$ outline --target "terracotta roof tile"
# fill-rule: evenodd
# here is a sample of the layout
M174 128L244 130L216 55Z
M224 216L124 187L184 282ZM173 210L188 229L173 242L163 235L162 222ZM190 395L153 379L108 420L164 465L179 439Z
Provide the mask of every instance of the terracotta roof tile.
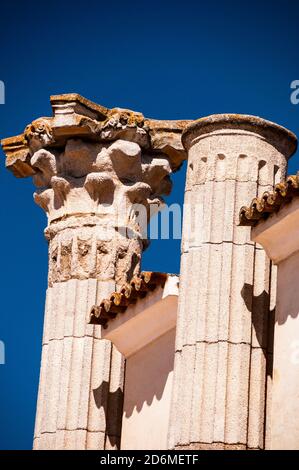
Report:
M90 324L100 324L105 328L109 320L114 318L119 314L124 313L129 305L136 303L137 299L146 297L147 293L153 291L157 286L164 287L167 277L167 273L153 272L141 272L141 274L135 277L128 283L122 286L119 292L113 292L108 299L105 299L98 305L93 306L90 313Z
M257 224L259 220L267 218L271 213L279 211L283 205L299 195L299 171L296 175L291 175L284 181L275 185L273 192L266 191L260 198L254 198L248 207L244 206L241 208L239 216L240 225L245 226L253 226Z

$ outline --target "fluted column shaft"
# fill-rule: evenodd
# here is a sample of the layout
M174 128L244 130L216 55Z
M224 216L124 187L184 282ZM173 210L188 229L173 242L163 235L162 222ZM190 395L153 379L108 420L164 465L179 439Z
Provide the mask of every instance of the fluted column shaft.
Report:
M35 169L34 181L38 189L34 196L36 202L48 213L48 226L45 233L49 243L49 284L46 309L34 449L114 449L120 446L123 393L124 361L120 354L109 342L101 340L101 326L89 324L89 313L93 305L101 302L140 271L141 254L144 246L144 232L151 203L170 186L168 176L171 171L168 159L161 155L156 159L148 155L143 158L141 148L137 143L121 140L105 145L70 139L62 151L39 149L32 156L31 163Z
M75 225L68 220L60 222L53 228L46 230L49 241L49 286L47 292L44 325L41 368L34 442L34 449L110 449L119 448L121 429L123 393L124 359L109 341L101 340L101 326L89 324L89 314L91 307L116 290L125 279L118 276L126 274L129 278L139 271L142 243L140 239L129 240L116 233L113 240L104 240L100 239L101 224L96 216L84 216ZM131 260L133 254L135 258L135 265Z
M271 188L285 174L288 155L287 131L258 118L236 115L221 115L200 119L187 127L183 135L183 142L188 152L188 165L185 197L178 316L172 407L169 437L169 448L222 449L265 448L265 412L267 389L267 364L272 305L271 300L275 288L274 273L263 250L250 241L250 228L238 226L239 209L245 201Z

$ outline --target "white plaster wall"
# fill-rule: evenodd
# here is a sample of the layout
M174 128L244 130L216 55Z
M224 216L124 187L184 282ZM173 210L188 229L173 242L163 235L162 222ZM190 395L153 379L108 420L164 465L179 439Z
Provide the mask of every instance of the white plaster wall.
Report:
M175 345L175 328L169 331L128 358L126 363L125 384L124 405L121 440L121 449L133 450L137 449L150 450L159 450L167 449L167 438L170 408L171 394L173 375L173 369Z
M274 357L273 380L271 419L271 449L299 449L299 253L298 251L279 264L278 270L277 301L274 346Z

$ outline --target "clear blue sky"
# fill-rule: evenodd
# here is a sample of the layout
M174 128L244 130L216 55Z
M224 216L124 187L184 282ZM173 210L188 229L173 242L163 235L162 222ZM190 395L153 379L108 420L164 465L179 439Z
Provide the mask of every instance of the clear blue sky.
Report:
M133 1L54 1L48 2L8 2L1 4L0 19L0 79L6 84L6 105L0 105L0 138L19 134L34 118L50 115L49 96L53 94L75 92L108 107L126 107L142 112L147 116L163 119L198 118L209 114L230 112L259 115L282 124L299 134L299 105L295 106L290 103L290 82L299 78L298 51L299 37L299 3L289 1L252 1L247 3L226 1ZM47 246L42 233L46 223L43 211L32 202L33 185L29 179L16 179L5 169L3 152L0 171L1 213L1 283L0 339L6 343L6 365L0 365L0 449L31 449L38 380L47 267ZM145 269L179 273L180 241L154 241L144 256L143 265ZM183 203L184 169L174 176L174 190L168 201ZM288 171L295 172L299 167L299 158L294 156Z

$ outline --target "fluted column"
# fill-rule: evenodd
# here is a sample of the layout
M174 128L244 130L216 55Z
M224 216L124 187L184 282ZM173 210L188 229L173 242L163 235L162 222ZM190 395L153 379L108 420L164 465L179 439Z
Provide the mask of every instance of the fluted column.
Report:
M273 295L271 278L275 275L264 251L250 240L250 228L238 226L239 209L245 201L269 189L284 176L288 157L294 150L294 136L280 126L252 116L230 115L215 115L196 121L185 128L182 139L188 154L188 165L185 197L178 316L173 393L169 440L169 448L220 449L263 449L265 444L265 412L267 389L268 336L271 322L270 299Z
M31 164L36 171L34 181L38 189L33 198L47 212L49 223L45 233L49 243L49 284L47 295L40 380L34 445L35 449L111 449L119 447L121 430L124 360L119 352L107 341L101 340L101 329L89 323L88 315L92 306L109 295L139 272L141 256L144 241L136 215L134 205L148 208L151 189L147 170L147 184L143 173L140 145L120 139L108 145L91 144L78 140L68 140L63 151L38 150L32 155Z
M35 449L110 449L119 447L121 430L124 360L110 342L101 340L101 328L89 324L88 315L92 306L108 296L139 272L141 256L144 241L136 215L135 205L148 209L152 188L149 183L151 170L146 164L146 175L142 166L141 149L137 143L120 140L104 146L68 140L63 153L54 154L43 149L34 153L31 162L37 173L34 177L35 184L41 188L35 193L35 201L48 212L49 223L46 233L49 243L49 283L45 321L40 383L35 434ZM160 180L166 176L168 161L163 159L164 168L160 173ZM155 184L157 184L157 169L159 162L155 168ZM96 159L89 163L95 150Z
M34 200L47 213L48 223L45 234L49 244L49 271L45 313L41 367L34 441L34 449L119 449L121 431L124 361L121 355L109 341L101 339L101 326L89 324L89 315L92 305L98 304L139 272L142 251L146 244L146 224L152 206L158 207L164 194L169 194L171 187L170 174L179 168L185 154L180 142L180 135L185 122L154 121L145 119L142 114L116 108L111 110L91 102L76 94L52 96L51 101L54 114L53 118L41 118L28 125L22 135L2 141L7 166L17 177L32 176L36 189Z

